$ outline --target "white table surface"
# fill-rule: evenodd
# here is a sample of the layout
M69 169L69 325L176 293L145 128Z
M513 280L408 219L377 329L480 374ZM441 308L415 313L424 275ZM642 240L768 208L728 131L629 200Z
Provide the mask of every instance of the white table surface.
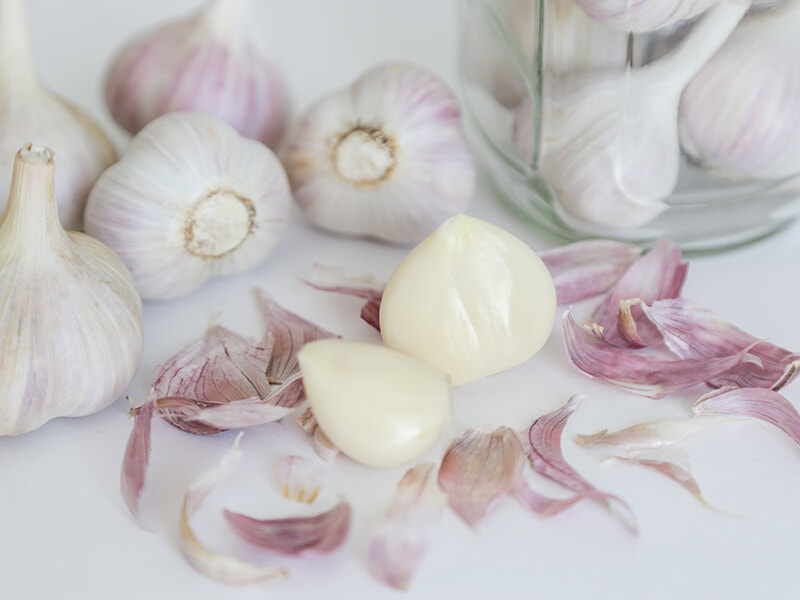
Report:
M781 599L798 598L800 451L787 437L761 423L739 423L708 430L686 443L695 474L709 502L737 517L704 508L682 489L660 476L634 466L601 462L596 454L574 445L571 435L653 419L688 415L691 398L655 401L626 394L577 374L567 365L557 330L543 351L526 365L456 390L453 421L428 459L438 460L451 439L469 426L526 426L533 417L560 406L574 392L588 397L565 430L564 454L591 482L628 500L639 520L640 534L634 538L598 506L585 503L554 519L532 516L510 499L501 501L475 531L447 511L432 539L429 552L405 598L450 598ZM354 504L353 531L345 547L335 555L312 560L289 560L264 554L232 539L219 514L222 506L265 517L293 508L278 500L268 480L275 458L288 453L314 456L307 439L294 424L272 424L246 431L243 441L244 461L212 496L195 521L198 533L209 546L264 564L289 566L290 579L268 586L232 588L204 578L189 567L177 549L178 516L183 491L196 475L214 464L231 445L235 432L196 438L157 420L153 428L152 467L143 499L144 513L154 532L145 532L132 522L119 495L119 466L131 423L126 417L129 404L122 398L96 416L73 420L57 419L29 435L0 439L0 593L4 600L114 598L228 599L398 598L402 595L375 582L363 566L366 541L404 469L371 470L341 458L335 460L330 486ZM263 285L285 306L347 337L377 342L379 336L358 319L359 301L312 291L298 281L314 260L385 278L404 254L404 249L314 232L296 212L281 244L264 264L243 275L216 280L184 299L144 305L145 351L138 374L127 391L141 403L156 365L202 334L210 318L222 311L221 323L243 334L259 337L263 327L250 290ZM298 109L325 91L343 85L378 59L402 58L424 63L454 84L455 35L454 1L258 0L262 28L282 65ZM36 61L47 84L97 114L123 147L127 137L112 126L100 98L103 67L120 41L147 25L197 6L195 0L139 0L135 2L30 0ZM800 253L800 228L796 225L762 242L724 254L692 260L685 294L749 331L795 349L800 345L798 257ZM539 250L553 243L514 221L482 187L470 211L505 227ZM800 401L797 383L785 392L791 400Z

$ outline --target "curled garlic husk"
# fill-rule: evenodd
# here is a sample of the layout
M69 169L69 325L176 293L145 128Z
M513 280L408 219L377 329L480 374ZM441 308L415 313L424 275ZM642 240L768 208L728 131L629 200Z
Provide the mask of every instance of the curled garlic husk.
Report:
M295 198L309 220L318 227L338 233L372 237L398 243L418 242L443 220L463 210L471 199L475 181L475 164L462 130L460 107L451 90L437 77L423 68L407 64L392 63L372 68L347 88L324 97L307 110L290 133L281 155L292 185Z
M446 221L407 255L395 270L385 288L380 306L380 330L385 345L426 362L449 374L454 385L470 382L504 370L528 360L544 345L552 330L556 308L556 293L552 278L543 262L526 244L505 230L474 217L458 215Z
M574 1L595 20L608 26L623 31L639 33L662 29L697 16L719 2L719 0L576 0Z
M101 176L92 190L86 206L86 230L116 251L131 271L140 294L146 299L168 299L188 293L213 276L230 274L247 270L262 261L274 247L288 220L290 193L286 175L276 156L260 142L242 137L226 123L205 114L176 112L162 116L148 124L133 140L125 156Z
M55 191L59 217L65 228L72 230L82 230L84 205L91 186L103 170L116 161L117 157L114 147L99 125L88 115L71 103L48 90L38 79L32 60L25 0L0 0L0 133L0 189L9 189L16 150L30 139L45 144L58 154L59 167L56 173ZM6 199L0 201L1 209Z
M585 223L618 228L633 228L650 222L668 207L664 200L674 190L679 173L680 151L677 120L680 95L686 85L729 36L749 7L749 0L723 0L702 17L677 49L646 67L620 71L600 72L564 80L551 98L547 98L544 112L539 171L556 194L559 209L565 209L567 218L575 217ZM528 102L517 111L517 144L524 153L535 141L530 138L533 108Z
M54 159L52 151L44 147L28 145L16 154L8 202L0 221L0 288L2 295L0 317L0 380L4 383L0 399L0 436L27 433L55 417L88 415L106 407L122 393L135 374L142 348L141 303L130 275L116 254L95 239L85 234L65 231L59 222L54 197Z
M318 425L336 447L356 461L372 466L383 467L399 465L418 459L432 447L451 417L451 390L449 377L438 369L406 355L382 346L340 339L325 339L311 342L302 347L297 356L308 401Z
M749 16L707 64L698 73L684 91L680 105L680 132L684 150L693 157L717 171L739 176L762 178L780 178L800 173L800 62L797 57L800 53L800 2L793 0L774 10Z
M132 40L118 53L107 73L105 91L107 104L115 121L131 133L136 134L150 121L163 114L175 111L195 111L207 113L227 122L244 136L259 140L274 148L279 143L288 120L288 98L283 80L254 31L251 0L208 0L202 8L190 16L168 22Z

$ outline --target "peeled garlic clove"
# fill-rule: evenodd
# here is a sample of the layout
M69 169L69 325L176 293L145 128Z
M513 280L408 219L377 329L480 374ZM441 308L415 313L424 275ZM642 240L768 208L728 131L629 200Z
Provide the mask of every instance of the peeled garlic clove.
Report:
M475 164L462 130L460 109L456 97L440 79L423 68L407 64L394 63L377 66L365 73L348 88L323 97L307 111L289 134L282 158L291 181L295 198L309 220L318 227L343 234L373 237L392 242L410 243L419 241L445 219L465 209L474 191Z
M103 173L92 190L86 206L86 230L113 248L130 269L140 293L144 299L169 299L191 292L211 277L241 272L258 264L271 252L288 220L290 193L285 173L274 153L258 142L241 137L226 123L201 113L170 113L153 121L135 137L123 159Z
M244 136L259 140L274 148L282 137L288 118L288 101L283 81L253 31L250 0L207 0L205 6L190 16L169 22L134 39L120 51L108 71L105 91L107 103L114 120L134 135L159 115L175 111L195 111L207 113L227 122Z
M100 410L116 400L134 376L142 349L141 304L131 276L116 254L95 239L83 234L65 231L59 223L54 196L54 153L46 147L29 145L17 152L8 203L0 221L0 288L2 295L0 317L0 381L4 382L0 402L0 435L13 435L33 430L54 417L87 415Z
M699 15L721 0L641 0L634 2L630 0L575 0L580 7L594 19L610 27L624 31L638 33L653 31L664 28Z
M403 464L419 458L431 448L450 418L451 395L449 378L439 370L391 349L359 342L325 338L306 344L298 354L306 395L318 425L338 448L353 459L370 466L383 467Z
M88 114L44 87L37 77L31 53L25 0L0 0L0 132L0 189L9 189L16 152L22 143L32 140L52 148L58 155L58 168L55 175L55 195L60 222L69 230L81 230L83 226L83 210L90 188L100 174L118 159L112 144L101 128ZM5 198L1 197L0 208L5 205Z
M383 341L389 347L424 361L448 373L454 385L460 385L512 367L529 359L544 345L553 327L556 308L556 293L552 279L545 265L527 245L503 229L473 217L458 215L446 221L408 254L392 275L385 289L381 303L380 324Z

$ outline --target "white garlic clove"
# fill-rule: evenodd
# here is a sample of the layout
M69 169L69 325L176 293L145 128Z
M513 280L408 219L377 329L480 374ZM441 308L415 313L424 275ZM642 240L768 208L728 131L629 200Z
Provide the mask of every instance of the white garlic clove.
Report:
M448 220L408 254L393 273L384 291L380 313L380 324L383 341L389 347L424 361L448 373L454 385L470 382L504 370L528 360L544 345L553 327L556 308L556 294L552 279L545 265L525 243L503 229L473 217L458 215Z
M58 157L58 168L55 175L55 191L59 217L66 230L79 230L83 229L83 210L90 188L101 172L117 160L117 154L111 142L97 123L83 111L44 87L38 79L32 59L25 0L0 0L0 133L0 189L9 189L16 152L20 145L31 139L53 149ZM4 196L0 201L0 210L5 203Z
M628 0L574 0L582 9L595 20L610 27L627 32L642 33L658 30L692 18L702 13L719 2L721 0L640 0L636 1Z
M148 299L169 299L191 292L211 277L241 272L259 264L271 251L287 223L290 201L289 185L283 168L273 153L259 142L241 137L227 124L202 113L169 113L148 124L134 139L122 160L103 173L92 190L86 206L86 230L114 249L130 269L142 297Z
M117 399L134 376L142 349L141 304L131 276L115 253L95 239L83 234L64 231L59 222L54 197L54 153L46 148L30 145L17 152L8 204L0 220L0 286L3 309L0 313L0 380L4 385L0 400L0 435L14 435L33 430L54 417L86 415L98 411Z
M392 63L374 67L345 89L322 98L305 113L290 133L281 155L291 181L295 198L309 220L322 229L350 235L367 236L398 243L418 242L446 218L464 210L474 191L475 164L462 130L460 109L453 93L440 79L423 68L407 64Z
M353 459L370 466L383 467L407 463L420 457L432 447L451 417L451 391L448 375L411 357L381 346L338 339L325 339L306 344L298 354L303 381L309 403L318 425L334 445Z
M108 71L105 90L107 104L115 121L131 133L136 134L149 122L163 114L175 111L195 111L207 113L227 122L244 136L259 140L273 148L277 147L288 121L288 96L281 76L263 48L252 27L252 2L248 0L207 0L204 7L190 16L169 22L132 40L120 51Z

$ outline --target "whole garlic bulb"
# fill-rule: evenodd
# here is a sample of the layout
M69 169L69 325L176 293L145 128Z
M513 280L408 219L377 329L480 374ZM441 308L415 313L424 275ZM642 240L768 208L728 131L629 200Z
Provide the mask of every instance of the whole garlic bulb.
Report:
M132 40L119 52L109 69L106 80L106 102L115 121L134 135L149 122L164 113L176 111L197 111L212 115L229 123L242 135L259 140L274 148L279 143L288 120L288 98L282 78L252 29L252 0L208 0L204 7L195 14L165 24Z
M103 170L116 161L117 155L113 145L97 123L80 109L45 88L36 75L31 54L25 0L0 0L0 133L0 189L9 189L16 150L28 140L36 140L56 150L59 162L55 185L59 218L66 229L82 230L84 207L90 188ZM0 201L1 209L6 199Z
M408 64L392 63L371 68L348 88L323 97L307 111L290 133L281 155L292 185L295 198L309 220L320 228L344 234L373 237L396 243L417 242L432 231L441 221L463 210L471 199L475 181L475 164L462 130L460 107L451 90L436 76L422 68Z
M146 126L133 140L125 156L100 177L91 192L86 207L86 230L116 251L131 271L140 294L146 299L168 299L190 292L213 276L241 272L258 264L270 253L287 223L290 204L290 191L286 174L276 156L260 142L242 137L226 123L205 114L176 112L159 117Z
M719 0L575 0L587 14L599 22L619 30L637 33L648 32L668 27L681 21L687 20L700 14L719 2Z
M774 10L749 16L714 56L695 76L684 91L680 103L680 132L684 151L718 171L740 176L763 178L780 178L800 173L800 37L800 0L790 0Z
M29 145L18 152L15 159L8 204L0 220L0 327L0 380L4 383L0 399L0 435L15 435L33 430L54 417L87 415L106 407L122 393L135 374L142 348L141 303L130 275L120 259L107 247L88 235L65 231L59 222L54 197L54 153L47 148Z

